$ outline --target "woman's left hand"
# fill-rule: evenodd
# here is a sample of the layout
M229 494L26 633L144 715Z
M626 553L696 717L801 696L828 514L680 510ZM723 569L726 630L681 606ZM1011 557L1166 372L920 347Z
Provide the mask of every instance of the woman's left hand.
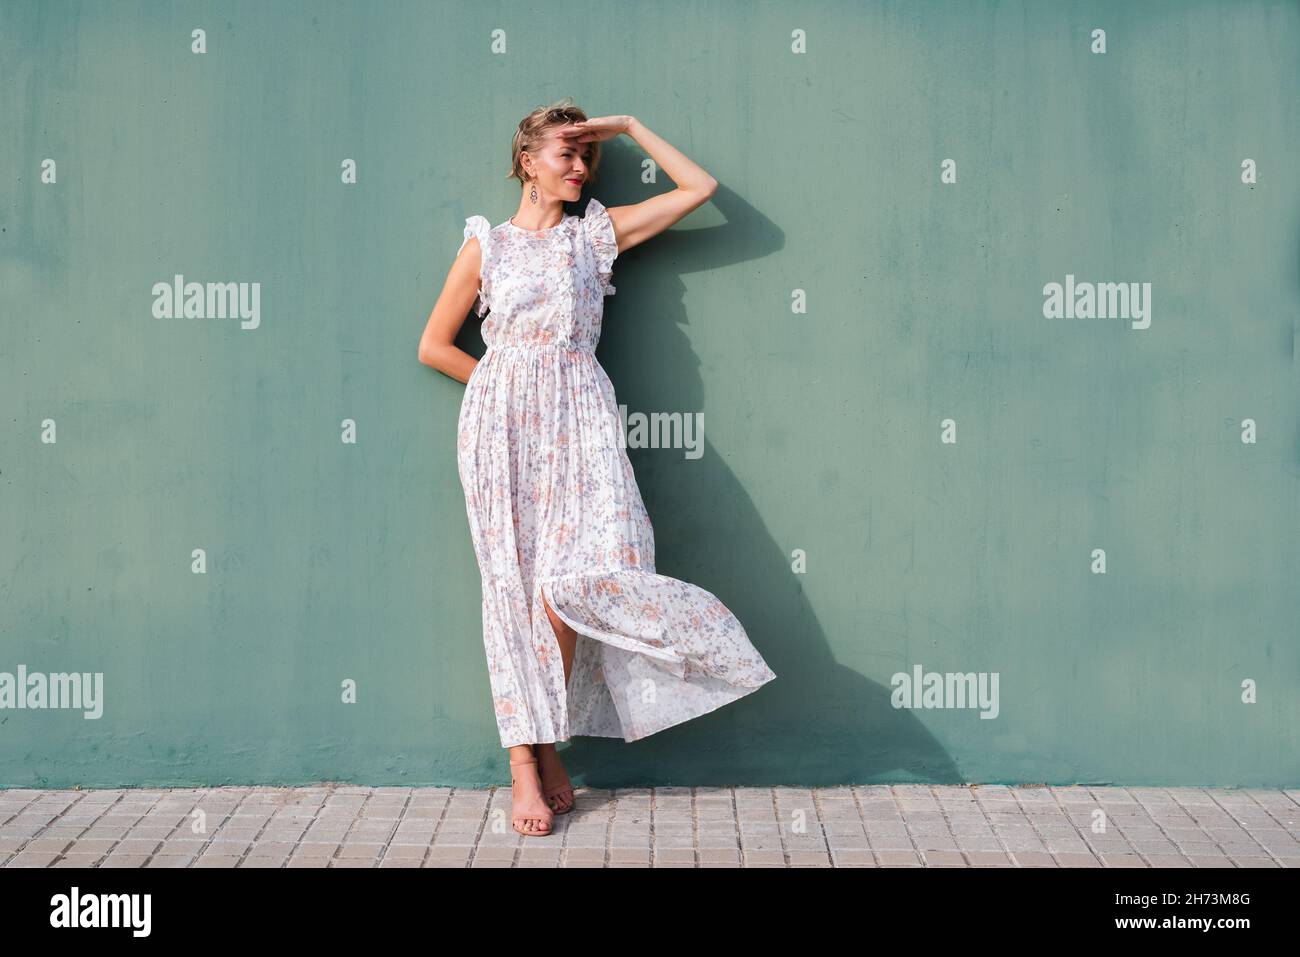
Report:
M572 136L579 142L604 141L626 132L634 118L630 116L620 115L591 118L586 121L570 124L557 130L556 136Z

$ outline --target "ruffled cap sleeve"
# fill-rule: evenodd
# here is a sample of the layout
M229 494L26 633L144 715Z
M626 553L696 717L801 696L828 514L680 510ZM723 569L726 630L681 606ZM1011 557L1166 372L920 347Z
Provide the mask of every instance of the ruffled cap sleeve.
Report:
M612 221L606 208L600 201L593 197L589 201L583 220L583 225L593 251L600 280L603 286L605 295L615 294L615 287L610 284L613 263L618 254L616 238Z
M479 214L465 219L464 236L460 249L464 248L465 243L472 237L479 240L481 254L480 277L480 291L473 305L474 312L481 318L490 309L487 302L488 282L488 272L487 267L490 248L489 237L491 226L487 219Z

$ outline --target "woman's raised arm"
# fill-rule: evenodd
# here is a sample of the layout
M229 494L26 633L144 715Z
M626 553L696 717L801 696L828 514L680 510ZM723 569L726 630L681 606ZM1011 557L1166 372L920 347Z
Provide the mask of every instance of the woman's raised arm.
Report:
M659 234L703 204L716 192L718 184L715 178L669 143L632 116L606 116L568 125L557 130L557 136L572 136L579 142L604 141L625 132L633 138L677 185L676 190L655 196L636 204L607 207L616 234L618 253L622 252Z

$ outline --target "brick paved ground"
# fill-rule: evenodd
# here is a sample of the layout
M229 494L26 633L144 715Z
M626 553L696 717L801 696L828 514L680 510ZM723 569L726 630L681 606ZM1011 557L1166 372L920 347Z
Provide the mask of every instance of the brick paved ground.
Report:
M244 787L146 790L0 790L0 866L198 867L737 866L1289 867L1300 865L1300 791L1172 788L949 786L908 785L817 788L670 788L607 790L579 789L576 811L556 817L552 835L524 838L509 827L510 790L384 787L328 786L297 788Z

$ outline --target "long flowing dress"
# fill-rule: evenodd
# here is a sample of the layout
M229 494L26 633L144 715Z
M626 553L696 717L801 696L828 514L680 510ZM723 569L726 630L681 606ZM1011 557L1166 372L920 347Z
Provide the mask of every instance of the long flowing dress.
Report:
M709 712L748 694L775 677L734 615L712 592L656 572L653 530L627 454L614 389L595 353L617 250L613 226L605 206L591 198L583 218L568 214L554 227L533 232L507 221L493 228L482 215L466 220L464 238L478 237L482 259L479 295L474 304L487 348L466 385L458 420L458 468L482 584L482 627L501 746L566 741L573 735L619 737L630 742ZM543 605L543 594L551 610L578 635L568 687L557 639Z

